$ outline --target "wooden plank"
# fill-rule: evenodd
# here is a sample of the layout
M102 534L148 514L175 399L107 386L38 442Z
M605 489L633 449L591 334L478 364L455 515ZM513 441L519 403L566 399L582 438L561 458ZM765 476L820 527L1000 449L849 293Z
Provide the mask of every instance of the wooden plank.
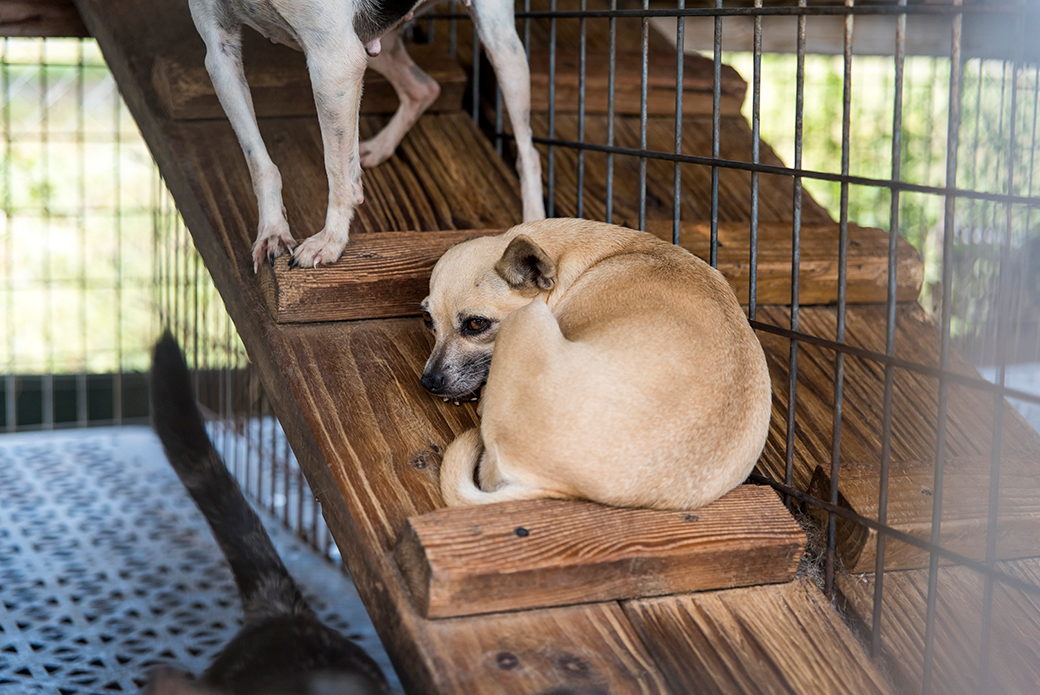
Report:
M657 666L617 602L498 614L492 623L482 617L436 620L425 623L426 634L436 655L436 666L445 691L468 695L478 693L566 693L596 695L602 693L643 695L681 695L659 676Z
M364 171L365 203L357 208L351 227L352 241L370 232L504 229L522 221L518 181L505 163L496 154L467 115L455 114L426 114L405 137L394 156L377 168ZM242 264L253 275L250 253L258 222L255 199L245 161L227 120L175 122L170 135L179 146L176 155L188 172L201 174L192 178L193 193L214 210L221 208L221 214L211 213L213 224L230 225L227 233L232 236L233 262ZM298 241L320 230L325 221L327 186L320 132L316 118L269 118L260 120L260 129L274 162L280 167L283 183L283 201L292 233ZM362 116L360 127L362 138L374 136L382 122L379 117Z
M395 556L422 615L438 618L774 583L792 580L805 546L805 534L771 488L743 485L706 507L690 512L613 508L582 501L542 500L439 510L408 519L396 545Z
M846 300L850 303L882 303L887 295L888 257L889 235L882 230L849 224L846 282ZM800 234L799 300L801 304L826 304L836 302L838 297L838 265L839 227L835 224L801 226ZM787 223L760 223L758 230L756 300L762 304L789 304L791 296L792 258L792 228ZM750 280L750 227L746 223L721 222L718 227L717 267L724 275L741 303L748 303ZM919 253L907 242L900 237L896 264L897 296L898 301L916 301L923 283L924 266ZM705 260L710 258L710 224L706 222L689 222L680 225L680 245ZM673 225L671 221L647 220L646 229L663 240L672 241Z
M797 489L806 490L818 465L830 468L833 446L835 352L800 341L798 349L793 452L793 483ZM884 365L847 354L844 365L840 452L841 464L881 461L885 373ZM938 379L902 369L893 370L891 457L892 462L934 461L938 430ZM947 388L946 454L949 459L988 460L993 442L994 401L991 393L952 383ZM757 471L778 480L784 480L787 454L787 421L790 386L790 340L764 331L757 331L769 364L773 395L773 411L768 438ZM895 356L899 358L934 367L939 364L939 331L922 308L915 304L899 304L896 310ZM886 343L886 309L884 305L862 304L847 307L845 343L884 354ZM1007 459L1040 462L1040 437L1013 408L1004 405L1000 448ZM799 314L799 331L833 341L838 327L836 307L802 307ZM790 308L775 306L758 306L757 321L789 329ZM951 353L950 368L964 375L979 375L958 353Z
M280 257L273 266L264 266L259 275L262 290L273 318L280 323L361 319L417 315L419 304L428 292L432 266L451 245L477 236L501 233L502 230L463 230L439 232L401 232L360 234L350 243L339 261L313 269L289 269L287 254Z
M648 74L646 112L649 116L675 116L676 58L674 50L648 52ZM623 50L615 52L614 114L639 116L642 102L642 51ZM684 57L683 110L684 115L711 115L713 111L713 61L698 55L688 55ZM556 113L577 113L579 109L579 88L581 80L580 53L574 48L559 46L555 51L554 105ZM586 50L584 109L586 114L604 114L608 112L609 49ZM549 110L549 75L550 49L546 47L534 47L530 52L531 88L531 110L544 113ZM726 116L740 116L747 84L731 66L722 65L720 112ZM489 69L482 69L482 75L494 76Z
M942 502L942 547L972 558L986 559L990 481L990 461L988 457L948 459L944 467ZM1002 458L998 505L996 559L1006 559L1040 556L1040 462L1039 457L1031 460ZM886 525L925 541L931 541L935 460L897 462L890 465ZM880 461L842 463L839 480L839 504L865 517L877 520L880 477ZM837 550L847 571L856 573L872 571L876 568L877 533L842 517L837 520ZM928 567L930 553L890 537L886 542L885 569L906 569ZM818 467L808 492L824 499L830 498L830 468ZM813 507L812 511L824 524L827 516Z
M938 569L931 692L949 695L974 695L978 693L1000 693L1004 695L1034 695L1040 682L1040 597L1010 587L999 581L993 583L988 652L989 680L981 681L985 580L983 576L964 567L951 566ZM885 573L881 612L881 655L888 672L903 692L922 693L928 577L927 569ZM836 577L836 586L845 612L869 634L873 618L874 574L854 575L839 573ZM997 569L1032 586L1040 586L1040 558L996 563Z
M497 233L502 230L374 234L359 235L348 246L343 257L334 264L308 271L290 270L286 258L279 259L273 268L263 268L260 277L272 316L282 323L416 315L418 303L427 295L430 270L448 246L475 235ZM851 303L884 301L887 291L888 235L880 230L850 225L846 299ZM800 298L803 304L825 304L838 300L837 225L804 226L801 231ZM789 303L791 292L791 226L766 222L759 227L759 250L757 272L757 302L765 304ZM746 223L721 223L719 227L718 266L743 304L748 302L750 234ZM923 278L923 264L917 251L901 239L897 272L898 299L916 300ZM685 248L707 261L710 247L710 226L705 223L683 223L679 240ZM672 223L650 220L646 229L664 240L671 240Z
M0 0L0 36L9 37L85 37L90 36L77 10L71 0Z
M638 228L640 189L640 157L614 154L612 184L607 187L607 153L585 151L582 187L578 186L579 150L557 146L554 151L554 215L606 219L607 200L612 198L612 218L615 223ZM683 163L681 170L679 215L682 222L711 220L711 166ZM646 161L646 219L672 220L674 212L674 162L649 157ZM719 220L735 222L750 220L751 172L722 167L719 171ZM792 177L760 174L759 221L791 224L794 192ZM720 157L726 160L750 162L752 133L748 122L740 117L721 118ZM711 157L711 116L689 116L684 119L682 154ZM674 153L675 124L672 116L647 118L646 148L651 151ZM617 116L614 125L614 144L619 147L639 149L640 144L640 118L631 116ZM810 196L803 191L802 223L806 226L835 223L829 213ZM576 114L556 114L552 138L578 142L578 119ZM606 116L588 115L585 120L584 142L602 144L608 143ZM533 113L531 123L535 137L550 137L547 113ZM763 142L760 149L760 160L763 164L785 166L768 144ZM548 145L538 145L546 175L548 168Z
M625 610L641 637L677 692L728 695L803 695L807 693L896 693L873 663L830 603L810 581L804 578L787 584L678 596L625 603Z
M243 62L257 117L314 116L316 111L304 54L287 47L258 40L258 35L250 32L244 42ZM168 117L183 120L224 118L225 114L218 100L203 62L205 52L200 40L184 47L177 47L177 52L156 57L152 71L153 86ZM461 110L467 77L443 44L408 45L408 51L416 63L441 85L441 93L427 112L452 112ZM365 86L360 112L368 114L383 114L395 112L399 102L393 87L382 75L368 69L365 75Z

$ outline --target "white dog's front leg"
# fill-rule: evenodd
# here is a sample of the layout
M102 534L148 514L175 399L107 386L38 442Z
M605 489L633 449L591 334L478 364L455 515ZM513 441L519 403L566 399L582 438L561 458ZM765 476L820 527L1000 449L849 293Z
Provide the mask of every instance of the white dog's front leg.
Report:
M356 206L363 202L362 175L359 152L358 112L367 57L364 45L347 23L341 32L332 27L323 34L324 40L305 48L321 131L329 190L325 229L300 243L293 253L292 266L310 267L332 263L339 258L348 240L349 228Z
M244 74L241 55L241 27L231 29L220 26L218 18L209 4L192 2L191 9L196 26L207 47L205 63L216 93L234 131L245 156L258 206L259 220L257 236L253 246L252 255L255 272L263 259L272 261L285 250L290 250L296 245L286 220L282 202L280 173L270 157L260 134L248 86Z
M517 171L520 181L524 221L545 219L539 154L533 145L530 121L530 81L529 66L523 47L515 28L513 0L481 0L468 8L498 80L513 130L517 147Z
M383 36L381 53L369 59L368 66L388 79L399 97L399 106L392 118L376 136L360 144L361 163L364 168L372 168L386 161L395 151L404 137L424 112L440 95L440 86L415 63L408 54L397 27Z

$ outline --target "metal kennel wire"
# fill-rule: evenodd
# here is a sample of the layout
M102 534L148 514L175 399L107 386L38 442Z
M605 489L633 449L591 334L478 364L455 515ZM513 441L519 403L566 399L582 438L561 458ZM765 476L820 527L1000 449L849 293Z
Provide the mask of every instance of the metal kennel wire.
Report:
M178 337L195 375L195 389L212 418L214 442L248 494L326 558L340 560L315 498L310 492L222 302L93 39L3 38L0 47L0 140L2 223L0 230L0 361L3 365L2 430L12 432L147 423L147 376L151 344L165 326Z

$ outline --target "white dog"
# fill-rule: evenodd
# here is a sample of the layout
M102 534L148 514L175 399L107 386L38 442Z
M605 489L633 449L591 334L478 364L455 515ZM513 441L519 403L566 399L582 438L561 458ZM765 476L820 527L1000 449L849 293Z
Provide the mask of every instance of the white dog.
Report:
M437 0L189 0L191 15L207 49L205 63L217 95L245 154L258 204L259 226L252 253L255 271L264 257L271 262L285 250L293 250L292 266L311 267L336 261L345 247L355 207L363 202L361 167L372 168L389 158L412 125L439 94L439 86L409 58L400 36L401 23ZM271 40L305 51L320 124L329 189L325 229L297 245L290 232L282 203L280 174L262 142L242 64L241 26L249 25ZM544 218L540 162L532 141L530 122L530 82L527 58L515 29L512 0L469 0L466 5L499 81L518 147L517 163L525 221ZM386 77L397 92L401 104L389 123L372 139L359 145L358 118L363 76L367 65Z

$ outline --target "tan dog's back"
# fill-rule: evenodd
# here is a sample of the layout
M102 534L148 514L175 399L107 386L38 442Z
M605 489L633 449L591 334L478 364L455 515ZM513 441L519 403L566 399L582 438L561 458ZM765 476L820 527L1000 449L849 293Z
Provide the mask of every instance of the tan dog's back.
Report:
M463 437L446 453L443 492L451 504L527 497L579 497L616 505L678 509L697 507L712 501L745 479L764 445L770 410L770 382L762 350L731 290L718 272L687 252L644 233L594 223L557 220L517 227L505 236L526 235L556 261L558 279L553 289L503 319L483 396L480 440ZM466 481L452 478L449 458L479 456L480 495L467 494Z

